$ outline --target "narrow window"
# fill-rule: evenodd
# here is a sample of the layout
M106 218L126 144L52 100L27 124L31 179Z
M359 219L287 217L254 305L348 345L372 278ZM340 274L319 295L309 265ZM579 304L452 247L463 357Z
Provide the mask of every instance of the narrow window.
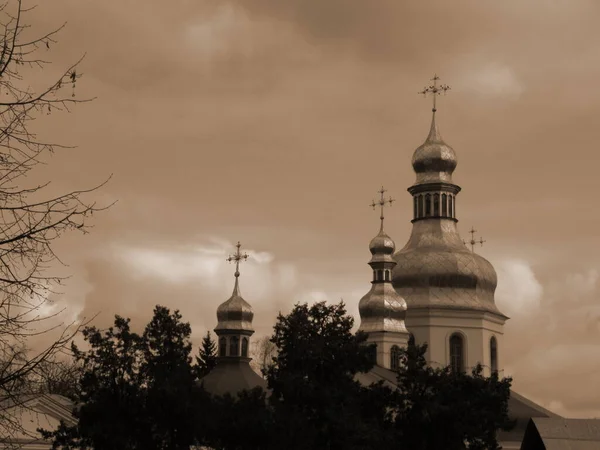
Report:
M373 281L377 281L377 272L375 269L373 272Z
M453 211L454 207L453 202L453 197L451 194L449 197L449 205L448 216L450 217L454 217Z
M373 364L377 364L377 345L375 344L369 344L369 356Z
M391 370L398 370L400 361L400 350L398 346L395 345L391 347L390 357L391 359L390 364Z
M431 198L430 194L426 194L425 197L425 216L428 217L431 215Z
M243 338L242 341L242 357L248 357L248 338Z
M464 348L463 339L461 335L457 334L453 334L450 338L450 359L451 367L452 371L457 372L464 372Z
M497 372L498 370L497 357L497 341L496 339L493 335L490 340L490 361L491 371L493 372Z
M390 272L391 271L387 270L385 272L385 281L390 281Z
M437 217L440 215L439 212L439 202L440 194L437 194L437 193L433 195L434 202L433 205L433 216Z
M448 212L447 210L448 205L447 204L448 200L448 196L446 194L442 194L442 216L446 217Z
M415 344L415 339L413 334L411 332L409 335L408 341L408 345L410 346L414 346Z
M239 356L239 337L235 336L234 336L230 338L230 347L229 356Z
M456 216L456 199L454 195L452 198L452 217L455 218Z
M223 357L227 355L226 354L227 341L225 337L221 337L219 340L219 356Z
M417 218L423 217L423 197L424 196L420 195L418 197L418 213Z
M377 281L382 281L383 279L383 271L381 270L377 270Z
M418 201L417 196L415 196L413 197L414 209L414 215L413 213L415 220L418 216Z

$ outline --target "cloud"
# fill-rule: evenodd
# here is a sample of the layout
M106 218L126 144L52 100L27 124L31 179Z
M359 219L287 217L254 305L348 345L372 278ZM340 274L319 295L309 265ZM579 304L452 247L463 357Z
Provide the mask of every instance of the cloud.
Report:
M489 63L473 69L468 67L460 76L456 78L458 82L458 87L465 90L469 90L484 98L500 98L517 99L524 91L524 87L521 81L519 81L513 69L506 65L499 63Z
M498 286L496 294L496 299L500 310L504 311L509 315L513 314L518 315L527 315L539 308L542 295L544 291L542 286L536 277L531 267L526 261L513 259L500 261L496 267L498 275Z

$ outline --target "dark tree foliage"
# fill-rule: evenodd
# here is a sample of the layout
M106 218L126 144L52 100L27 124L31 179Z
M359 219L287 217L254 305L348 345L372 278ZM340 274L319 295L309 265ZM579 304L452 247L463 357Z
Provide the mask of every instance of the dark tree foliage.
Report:
M216 344L213 340L209 331L208 330L203 340L197 356L195 358L196 362L194 369L195 378L200 379L207 375L217 364L217 357Z
M44 433L45 437L54 439L54 449L88 448L96 450L157 449L188 450L196 437L198 412L204 404L205 397L195 385L192 373L189 341L190 325L182 322L178 310L171 314L167 308L156 306L154 316L141 335L130 330L129 320L116 316L114 326L103 332L94 327L85 327L83 334L90 347L89 351L81 351L73 344L75 359L83 365L83 374L79 381L81 393L75 415L79 421L75 427L69 427L62 424L56 432Z
M508 417L508 403L512 378L499 379L496 373L489 377L483 377L481 364L474 368L471 374L451 371L449 367L434 369L426 364L425 355L427 344L420 346L410 345L401 351L401 363L398 372L398 388L395 394L396 400L395 414L396 418L397 441L402 443L403 448L418 450L436 450L442 448L449 450L461 450L467 448L474 450L500 450L495 434L498 429L509 430L514 424Z
M142 337L143 358L140 369L145 385L147 430L151 432L155 448L168 449L189 449L190 443L194 441L195 415L194 403L195 397L194 380L190 356L192 347L189 340L191 332L190 324L181 322L182 318L178 310L172 313L165 307L157 306L151 321L146 327Z
M330 306L322 302L312 305L296 305L288 316L279 315L272 340L279 350L274 362L267 370L268 387L272 390L271 402L276 420L273 433L286 441L286 448L336 449L383 448L380 442L385 436L381 429L388 423L385 405L390 401L389 393L381 384L374 388L364 388L355 379L356 373L369 371L373 366L369 346L365 345L366 334L352 334L353 318L347 315L343 302Z
M243 391L235 397L228 395L211 397L210 404L210 415L205 416L203 423L205 430L205 442L208 447L215 450L253 450L291 448L287 446L288 439L284 441L285 445L277 444L278 437L273 433L275 422L274 412L269 406L266 398L266 394L261 387L248 391Z
M57 432L46 434L54 439L54 448L178 450L204 446L217 450L325 449L330 450L440 450L499 450L495 430L511 428L507 413L511 379L483 376L480 365L469 374L452 372L449 368L433 369L425 363L426 346L410 345L402 351L396 389L381 383L362 386L356 376L373 368L372 346L366 343L367 335L352 333L353 319L347 314L343 303L329 306L324 303L311 305L296 305L289 315L279 315L271 341L277 348L277 354L267 371L269 394L258 388L240 393L237 397L209 395L195 383L190 355L189 326L178 313L159 306L142 336L129 331L129 321L117 316L114 327L103 333L92 327L85 328L84 335L92 349L84 353L74 347L77 358L83 365L78 426L70 428L63 424ZM203 348L212 351L208 335Z

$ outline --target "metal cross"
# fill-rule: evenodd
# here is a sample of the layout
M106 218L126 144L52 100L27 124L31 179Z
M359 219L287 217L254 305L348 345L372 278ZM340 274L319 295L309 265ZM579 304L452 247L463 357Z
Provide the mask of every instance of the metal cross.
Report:
M238 242L236 246L237 249L235 254L228 257L227 260L229 262L235 261L236 266L236 270L234 274L236 278L240 276L239 269L239 265L240 261L245 261L250 256L246 253L243 253L243 255L240 251L241 245L239 241Z
M418 93L426 97L428 93L431 93L433 97L433 106L432 111L435 112L436 110L436 97L442 93L446 94L446 91L450 90L450 86L443 84L439 86L437 84L439 78L435 73L434 76L431 80L434 83Z
M379 204L380 208L380 215L381 225L383 228L384 212L384 206L389 203L390 207L395 200L389 196L386 200L384 196L384 195L387 190L385 190L383 186L382 186L380 190L377 192L380 194L380 198L378 202L373 201L371 205L370 205L375 211L375 209Z
M474 252L474 246L478 243L482 246L485 241L480 237L479 241L476 241L474 236L477 231L472 227L470 231L468 232L471 234L471 238L468 243L469 245L470 243L472 252ZM467 245L467 242L463 240L463 244Z

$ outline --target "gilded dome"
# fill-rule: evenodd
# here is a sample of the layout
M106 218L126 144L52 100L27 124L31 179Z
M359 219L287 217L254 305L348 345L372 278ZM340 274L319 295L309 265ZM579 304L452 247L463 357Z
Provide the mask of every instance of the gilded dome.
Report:
M223 330L242 330L253 331L252 324L253 316L254 316L251 305L242 298L239 289L238 279L236 277L234 289L231 297L217 308L217 314L218 324L214 331Z
M457 159L454 150L448 145L442 139L437 126L434 111L429 134L425 142L415 150L412 160L412 166L417 175L417 179L416 184L443 182L452 183L452 175L457 165Z
M378 235L373 238L369 244L369 248L372 255L380 253L385 254L393 254L395 250L395 243L385 232L382 228Z
M430 308L434 307L482 310L500 314L495 304L494 295L497 284L497 275L492 265L483 257L467 249L459 235L454 220L426 220L415 222L411 236L406 246L393 256L397 264L392 273L393 284L400 295L405 298L408 308Z
M383 331L407 333L404 321L405 319L407 306L406 302L398 293L394 288L390 282L386 283L373 283L371 290L359 301L359 310L361 321L359 330L366 332L379 332Z

